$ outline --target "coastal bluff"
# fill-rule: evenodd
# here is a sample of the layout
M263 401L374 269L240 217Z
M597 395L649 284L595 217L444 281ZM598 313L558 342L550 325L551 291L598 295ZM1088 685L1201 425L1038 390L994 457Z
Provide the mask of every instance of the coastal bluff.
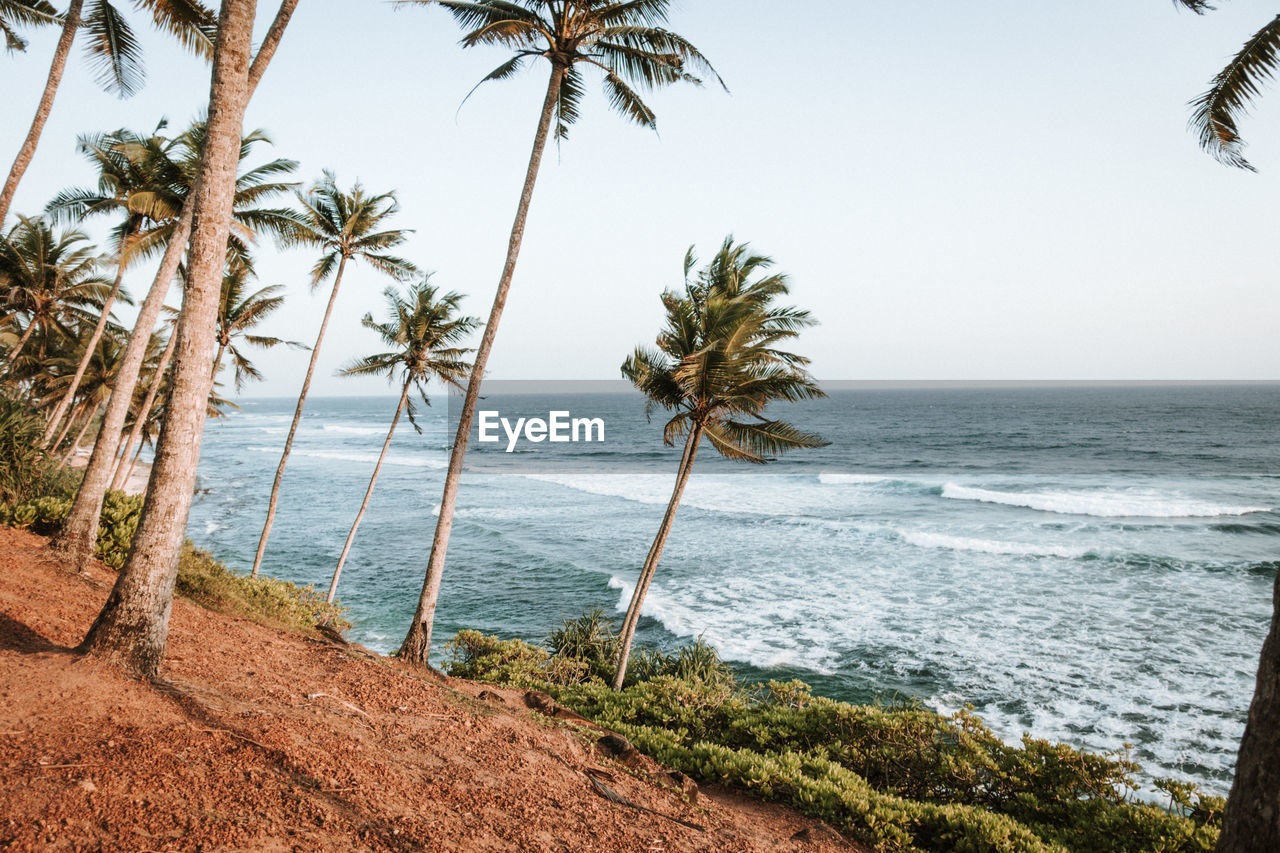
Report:
M0 526L0 829L0 847L9 850L102 850L807 851L862 850L820 824L785 807L711 787L696 789L598 745L599 730L530 710L522 693L455 679L425 678L382 656L320 636L276 629L211 611L181 599L173 602L169 651L160 682L140 684L101 662L82 659L72 651L101 607L115 575L97 563L83 576L62 569L37 535Z

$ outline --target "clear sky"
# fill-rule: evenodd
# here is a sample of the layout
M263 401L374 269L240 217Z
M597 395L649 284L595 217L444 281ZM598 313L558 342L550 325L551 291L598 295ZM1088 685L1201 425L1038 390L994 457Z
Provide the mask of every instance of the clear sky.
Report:
M707 256L727 233L751 242L793 277L793 299L823 322L797 344L826 379L1273 379L1280 376L1280 246L1273 209L1280 196L1280 92L1269 92L1243 128L1258 175L1227 169L1200 152L1186 126L1187 103L1238 47L1277 11L1274 2L1228 0L1204 18L1177 10L1166 0L1049 3L1020 0L816 3L808 0L677 0L671 22L713 61L731 89L681 87L651 95L661 136L634 127L609 111L595 84L569 140L544 162L513 291L489 367L498 379L612 378L633 345L651 340L662 322L658 293L679 284L683 251L695 242ZM456 112L471 85L506 58L497 48L461 50L453 21L440 9L394 7L378 0L304 0L249 112L246 126L268 130L278 155L300 160L303 180L328 168L375 191L396 189L403 208L398 223L415 232L404 254L468 297L469 313L488 315L546 81L544 65L513 81L487 85ZM14 211L36 212L58 188L91 182L94 173L73 152L75 134L124 126L148 131L162 115L183 124L207 101L207 68L168 44L134 13L148 50L149 85L123 103L97 89L83 60L75 55ZM334 368L377 345L358 317L380 307L384 279L360 267L347 275L312 393L382 393L383 382L334 378ZM325 302L306 285L311 254L263 247L260 283L287 285L290 303L264 332L311 342ZM34 33L28 54L0 57L6 96L0 153L7 168L39 95L56 34ZM255 359L267 378L246 392L255 396L295 395L308 354L281 349ZM128 281L142 294L151 278L141 266ZM276 6L260 0L260 31Z

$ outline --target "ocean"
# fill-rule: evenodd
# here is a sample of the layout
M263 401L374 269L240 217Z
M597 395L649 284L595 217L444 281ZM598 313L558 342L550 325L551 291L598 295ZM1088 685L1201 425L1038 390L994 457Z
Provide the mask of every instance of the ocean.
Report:
M764 465L729 463L704 445L647 601L637 641L670 648L703 635L745 678L805 679L821 694L852 701L911 698L944 713L970 705L1000 735L1014 741L1024 732L1095 750L1117 750L1130 743L1147 779L1171 775L1225 795L1252 690L1280 554L1280 385L877 388L834 391L828 399L786 407L785 417L832 442ZM480 408L526 416L564 410L605 424L605 441L592 443L479 443L472 439L436 622L433 658L462 627L539 642L561 621L596 606L621 614L670 494L681 449L663 446L661 412L650 422L637 395L513 387L487 396ZM451 437L446 400L419 411L420 435L403 419L343 575L338 597L351 610L353 640L385 652L395 650L411 619L428 555ZM286 476L264 572L325 589L396 406L388 397L310 399ZM234 568L250 567L294 401L253 399L207 429L188 535Z

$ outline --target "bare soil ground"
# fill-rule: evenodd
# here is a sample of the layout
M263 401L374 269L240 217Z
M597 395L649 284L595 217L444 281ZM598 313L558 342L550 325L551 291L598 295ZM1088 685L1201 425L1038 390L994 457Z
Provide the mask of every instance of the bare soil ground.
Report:
M175 601L163 680L145 684L73 651L105 599L115 574L100 566L79 577L58 566L40 537L0 526L0 850L61 850L798 851L860 850L788 808L705 787L692 799L647 758L614 759L597 745L598 730L528 710L524 694L453 679L427 678L358 647L282 631Z

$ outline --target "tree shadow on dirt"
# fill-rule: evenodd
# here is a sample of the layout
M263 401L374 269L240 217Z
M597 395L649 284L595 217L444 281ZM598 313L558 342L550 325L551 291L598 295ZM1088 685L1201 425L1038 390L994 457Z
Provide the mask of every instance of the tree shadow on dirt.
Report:
M4 613L0 613L0 649L11 650L26 654L50 652L67 652L72 650L54 643L25 624L14 619Z

